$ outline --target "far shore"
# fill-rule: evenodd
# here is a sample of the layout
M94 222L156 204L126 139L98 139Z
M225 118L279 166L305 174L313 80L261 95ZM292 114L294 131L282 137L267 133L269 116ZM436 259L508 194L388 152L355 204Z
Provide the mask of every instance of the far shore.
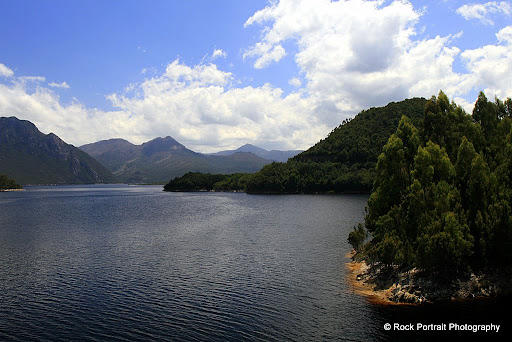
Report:
M0 192L10 192L19 191L23 191L26 189L0 189Z

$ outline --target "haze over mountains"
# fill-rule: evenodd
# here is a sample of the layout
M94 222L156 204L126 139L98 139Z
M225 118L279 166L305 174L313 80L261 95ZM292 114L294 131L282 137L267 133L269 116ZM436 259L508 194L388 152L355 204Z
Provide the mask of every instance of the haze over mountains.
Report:
M241 172L243 173L256 172L271 161L260 157L250 152L237 152L227 155L207 155L191 151L171 137L157 138L140 145L135 145L123 139L110 139L84 145L80 148L103 164L122 182L133 183L161 183L182 175L188 172L229 173Z
M302 150L286 150L288 151L273 150L269 151L253 145L251 144L246 144L235 150L226 150L211 154L214 155L225 155L223 156L229 155L240 152L247 152L252 153L262 158L278 162L286 162L290 158L302 152Z
M21 184L62 184L115 182L114 176L104 166L84 152L77 148L66 143L53 133L45 134L41 133L33 123L13 117L0 117L0 173L9 175Z

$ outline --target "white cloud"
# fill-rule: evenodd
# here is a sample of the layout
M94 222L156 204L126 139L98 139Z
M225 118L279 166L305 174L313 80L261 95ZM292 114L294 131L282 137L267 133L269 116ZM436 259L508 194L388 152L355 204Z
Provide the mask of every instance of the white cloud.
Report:
M221 49L214 49L213 53L212 54L211 60L214 60L218 58L225 58L227 57L227 53Z
M280 0L257 12L246 21L245 26L259 24L264 26L261 38L245 52L244 58L257 58L253 66L260 69L278 61L284 52L283 43L290 40L295 42L298 50L294 57L297 65L304 75L306 92L314 99L317 106L315 112L324 123L333 126L362 109L414 96L428 97L442 89L452 96L458 95L472 88L468 76L454 72L452 66L461 50L451 45L460 34L450 36L416 40L415 27L423 12L415 10L409 1L395 1L391 2L354 0L332 2L328 0ZM282 54L275 55L275 49L282 50Z
M68 89L71 87L67 84L68 83L64 81L64 82L59 83L53 82L52 82L48 84L50 87L57 88L61 88Z
M0 76L7 77L11 77L15 74L14 73L11 69L4 65L5 64L0 63Z
M13 116L33 122L42 132L47 133L53 132L69 143L78 145L118 136L122 136L135 140L140 139L137 126L130 117L130 113L119 111L106 112L95 109L89 109L77 101L67 105L61 104L59 96L50 89L37 85L34 90L25 82L14 81L11 85L0 83L0 116Z
M464 5L458 8L456 12L461 15L467 20L476 19L487 25L494 25L494 22L489 18L493 14L501 13L505 15L511 15L512 11L512 6L507 2L503 1L499 2L493 1L482 4L474 4Z
M183 64L180 64L178 59L167 66L165 74L167 80L177 85L179 84L182 86L186 85L195 86L216 85L223 86L230 82L233 74L220 71L215 64L208 64L210 65L201 64L193 68Z
M15 78L22 83L32 82L36 83L41 82L45 82L46 80L46 78L42 76L23 76Z
M280 145L284 148L306 148L320 139L328 132L329 127L320 123L316 117L311 115L314 108L314 99L302 97L298 92L284 96L283 91L268 84L258 87L247 87L237 88L232 86L234 76L230 73L219 70L215 64L190 66L180 64L178 59L167 66L165 73L157 77L145 80L138 88L140 96L127 96L120 94L111 94L109 98L114 106L124 112L129 112L134 120L140 120L138 127L143 135L154 136L170 135L187 146L203 151L215 151L217 145L234 148L248 142L263 142Z
M499 31L496 35L498 41L502 45L487 45L476 49L463 51L461 55L464 60L475 85L483 90L489 96L495 95L501 98L512 97L512 26L507 26Z
M495 94L501 98L512 97L512 25L496 32L496 43L465 51L455 45L462 33L419 39L414 31L422 14L407 1L372 1L352 0L332 2L328 0L280 0L257 12L247 20L246 25L263 25L261 38L244 52L244 58L254 60L254 68L262 68L280 61L288 52L296 63L300 77L289 80L289 84L298 88L289 94L270 84L258 86L242 86L243 82L234 74L223 70L213 63L213 57L220 58L224 52L218 48L204 58L209 64L188 65L177 60L170 63L162 73L151 67L142 71L146 78L143 82L131 84L107 96L116 110L108 111L87 108L78 101L64 106L55 92L42 86L43 77L14 77L12 71L0 86L0 116L15 115L32 121L46 133L52 131L68 142L79 145L113 137L121 137L138 144L156 137L170 135L193 150L208 152L237 147L248 142L280 148L308 148L322 138L345 118L354 116L360 110L415 96L430 97L441 89L468 110L475 99L466 99L471 91L484 89L490 98ZM466 71L455 72L453 66L456 61L462 61ZM284 51L291 43L297 44L293 51Z
M53 132L66 141L78 146L83 144L114 137L122 137L134 143L141 143L157 137L170 135L193 150L207 152L214 152L222 148L236 148L248 142L256 143L264 147L275 147L284 149L307 148L325 136L333 128L322 123L312 114L315 107L314 99L305 97L299 92L285 96L283 90L268 84L258 87L233 87L234 77L231 73L220 70L215 64L188 66L176 60L168 65L165 71L139 84L130 84L119 93L110 94L108 98L116 109L109 111L87 108L78 101L65 105L61 103L58 94L36 82L34 86L14 79L10 84L0 84L0 116L14 116L31 121L44 133ZM33 77L32 80L44 80L44 77Z
M256 45L244 53L243 57L245 58L248 57L259 56L259 57L254 64L255 69L260 69L264 68L268 66L273 62L278 62L286 55L286 51L281 45L277 45L273 46L269 44L263 43L257 43Z
M289 84L295 87L300 87L302 84L301 80L299 78L295 77L289 80Z

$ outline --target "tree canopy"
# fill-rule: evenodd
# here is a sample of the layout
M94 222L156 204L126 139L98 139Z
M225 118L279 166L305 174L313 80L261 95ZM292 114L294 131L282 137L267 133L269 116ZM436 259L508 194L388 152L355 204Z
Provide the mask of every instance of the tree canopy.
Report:
M418 124L423 116L423 109L427 100L420 98L415 98L397 102L392 102L383 107L372 108L361 112L352 119L344 120L341 125L332 130L328 136L309 149L290 159L285 163L273 163L265 166L250 179L247 185L247 191L251 193L313 193L370 192L375 175L375 166L379 155L388 138L395 130L403 114L407 115L412 123Z
M10 178L6 175L4 174L0 174L0 190L20 189L22 188L21 185L17 184L15 180Z
M417 129L406 116L402 117L394 134L389 137L377 161L373 190L369 199L365 227L372 235L373 239L362 248L358 242L354 246L363 250L367 258L373 262L404 267L418 267L443 274L469 266L476 268L512 263L512 102L510 98L503 102L496 98L494 102L489 101L483 93L479 94L472 115L467 114L462 108L450 101L442 91L436 97L432 97L425 105L424 116Z

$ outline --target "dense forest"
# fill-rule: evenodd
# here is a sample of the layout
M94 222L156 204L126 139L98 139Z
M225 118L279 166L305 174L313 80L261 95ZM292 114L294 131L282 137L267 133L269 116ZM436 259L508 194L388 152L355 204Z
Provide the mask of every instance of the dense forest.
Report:
M10 178L6 175L4 174L0 174L0 190L20 189L22 188L21 185L17 184L15 180Z
M180 177L176 177L164 186L164 191L241 191L245 191L249 177L251 177L251 174L238 173L226 175L227 174L215 174L195 172L190 172Z
M398 266L404 269L417 268L430 271L434 274L447 274L469 268L478 270L512 263L512 102L510 98L503 102L496 98L494 102L489 101L483 93L479 94L472 115L468 115L462 108L449 101L444 93L440 92L437 97L433 97L425 104L423 120L417 126L406 116L402 117L394 134L389 137L378 158L373 189L369 201L364 226L360 224L349 236L349 241L368 262ZM371 242L363 243L369 231L372 236Z
M414 124L418 124L423 116L423 109L427 100L420 98L414 98L398 102L392 102L384 107L372 108L361 112L351 120L346 120L325 138L309 149L290 159L285 163L274 163L267 165L251 177L247 185L247 192L252 193L319 193L370 192L373 184L377 159L388 138L394 131L402 115L409 116Z
M171 181L167 186L167 190L184 191L210 190L229 191L245 191L249 193L331 193L354 192L370 192L375 178L375 166L379 155L388 138L395 130L403 114L407 115L414 124L418 124L422 118L426 99L420 98L416 98L397 102L393 102L384 107L372 108L361 112L351 120L346 120L339 126L332 130L328 136L306 151L299 154L284 163L275 162L265 166L259 171L253 174L234 174L223 178L215 184L198 185L206 179L200 173L189 174Z

